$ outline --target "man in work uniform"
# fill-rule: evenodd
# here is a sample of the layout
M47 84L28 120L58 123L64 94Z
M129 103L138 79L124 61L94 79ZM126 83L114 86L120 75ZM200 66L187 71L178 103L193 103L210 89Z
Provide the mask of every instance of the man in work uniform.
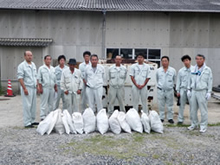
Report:
M124 111L125 113L124 100L124 84L126 79L127 71L126 67L121 64L122 60L121 56L117 55L115 59L115 64L109 68L109 88L108 93L109 91L109 98L108 113L111 114L113 113L114 107L114 103L117 97L119 103L120 109L120 111Z
M91 66L87 66L85 72L85 76L84 81L86 84L86 93L88 101L89 107L93 109L94 113L95 111L95 103L97 107L97 112L103 108L102 100L103 90L104 79L105 73L104 68L102 65L98 64L98 56L95 54L94 54L90 56Z
M91 65L90 59L91 53L89 51L85 51L83 54L84 62L82 62L79 66L79 70L81 71L82 79L84 79L85 75L85 70L87 66ZM83 112L87 107L88 101L87 102L86 91L86 85L84 81L83 86L83 88L81 92L81 106Z
M60 86L60 82L62 73L63 70L68 68L69 67L65 65L66 59L67 58L63 55L61 55L58 57L58 61L59 65L55 67L55 71L57 84L57 97L55 101L55 104L54 109L58 109L59 108L60 98L62 98L63 108L64 109L66 109L66 105L64 97L64 92L65 91L61 90Z
M211 70L205 63L205 56L200 54L199 53L196 57L196 63L197 63L193 72L191 72L191 76L188 87L188 91L187 95L192 98L191 99L191 105L192 103L191 109L192 113L191 122L191 126L187 128L190 130L193 130L198 127L198 123L197 114L198 108L199 108L201 112L200 131L202 133L206 132L208 123L208 116L207 103L211 96L213 79Z
M39 124L33 121L35 121L36 111L36 96L37 76L37 70L35 64L32 62L33 56L31 51L26 51L24 52L24 56L25 60L18 66L17 74L18 80L21 86L20 87L21 94L23 103L23 120L25 128L31 128L35 127L32 125L37 125Z
M191 74L192 69L193 71L193 66L191 66L191 57L188 55L184 55L181 59L184 64L184 67L181 68L178 73L176 86L177 96L178 97L180 97L180 103L178 117L178 124L183 124L184 118L184 111L185 105L188 99L191 107L190 99L187 96L187 92L189 79ZM191 113L191 110L190 111Z
M173 118L173 105L174 91L173 89L176 76L176 72L174 68L169 66L169 57L167 56L163 56L161 59L162 67L158 68L156 73L157 89L157 93L159 108L159 112L161 121L164 122L165 114L165 105L167 105L168 112L167 115L168 122L172 124L174 123Z
M81 76L81 72L80 70L76 68L76 60L74 59L70 59L68 64L69 66L70 67L64 70L63 71L60 84L61 84L61 89L64 91L65 95L64 95L67 108L68 112L72 115L73 112L79 112L79 108L80 96L83 85L83 82Z
M51 63L51 57L50 55L46 55L44 58L44 62L45 64L39 68L38 73L37 79L38 81L38 91L41 95L40 113L40 117L42 121L50 112L54 110L54 91L58 92L57 91L56 78L55 71L54 67L50 65Z
M137 54L137 59L138 63L132 65L131 68L130 74L132 82L133 82L132 88L133 100L133 105L134 109L138 110L139 99L141 98L142 108L143 111L148 114L147 100L148 96L148 91L147 84L150 79L150 69L149 65L144 63L144 56L143 54L139 54L138 56Z

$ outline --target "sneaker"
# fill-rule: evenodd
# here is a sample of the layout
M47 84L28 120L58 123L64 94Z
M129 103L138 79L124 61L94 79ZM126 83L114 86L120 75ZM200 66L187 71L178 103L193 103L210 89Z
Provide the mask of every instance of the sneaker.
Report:
M187 129L191 131L197 128L196 126L192 126L192 125L187 128Z
M168 121L170 124L174 124L174 123L173 119L169 119Z
M200 133L204 133L208 130L205 128L201 128L200 131Z

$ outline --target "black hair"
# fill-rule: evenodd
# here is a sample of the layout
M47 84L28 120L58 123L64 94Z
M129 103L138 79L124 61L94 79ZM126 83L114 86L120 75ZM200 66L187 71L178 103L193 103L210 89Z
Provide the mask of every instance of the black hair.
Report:
M91 60L92 58L93 57L97 57L95 58L99 59L97 54L92 54L90 57Z
M169 62L169 57L167 56L162 56L161 58L161 62L165 57Z
M198 55L198 57L202 57L205 61L205 56L201 54L197 54L196 58Z
M189 59L187 60L191 61L191 57L189 55L186 55L182 56L181 60L182 62L186 59Z
M139 53L136 57L137 59L138 56L142 56L144 59L145 57L143 53Z
M50 57L52 59L51 55L45 55L44 58L45 61L47 57Z
M87 55L91 56L91 52L90 51L86 51L83 53L83 57L85 57L85 55Z
M65 55L60 55L58 58L58 64L60 60L63 59L66 61L66 59Z

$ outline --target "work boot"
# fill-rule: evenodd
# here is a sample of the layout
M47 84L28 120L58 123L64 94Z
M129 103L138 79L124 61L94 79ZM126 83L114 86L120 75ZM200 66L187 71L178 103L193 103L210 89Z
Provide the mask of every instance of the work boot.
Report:
M174 124L174 123L173 119L169 119L168 121L170 124Z

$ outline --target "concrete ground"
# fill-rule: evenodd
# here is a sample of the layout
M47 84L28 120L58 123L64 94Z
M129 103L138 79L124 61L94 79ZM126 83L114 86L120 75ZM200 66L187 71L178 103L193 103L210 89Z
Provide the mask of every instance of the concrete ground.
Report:
M21 127L23 126L22 103L21 96L19 95L15 96L17 97L12 97L10 98L2 96L0 96L0 128L7 127ZM211 98L208 104L208 113L209 123L212 124L219 123L220 121L220 101L217 100L213 98ZM189 115L189 107L187 104L184 114L185 120L184 124L190 124ZM37 104L36 121L38 121L40 120L39 116L40 108L40 98L38 95L37 100ZM175 100L174 107L174 119L175 123L177 123L178 111L178 106L176 106L176 102ZM157 105L152 105L152 109L156 110L157 111L158 110ZM165 125L167 122L167 120L165 120ZM200 119L200 115L199 113L199 117Z

